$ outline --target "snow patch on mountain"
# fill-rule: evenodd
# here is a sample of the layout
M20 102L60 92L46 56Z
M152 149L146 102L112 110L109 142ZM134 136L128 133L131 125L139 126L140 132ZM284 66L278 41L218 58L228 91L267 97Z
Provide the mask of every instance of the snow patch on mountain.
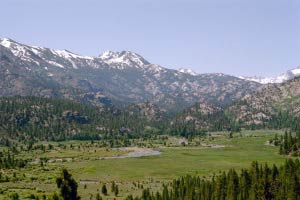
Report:
M292 69L287 71L287 72L276 77L256 77L258 76L251 77L239 76L239 78L246 80L257 82L263 84L276 84L283 83L296 77L300 76L300 67L299 67Z
M43 55L42 54L41 50L43 50L43 48L37 47L32 47L31 50L33 53L39 56Z
M86 56L82 56L71 52L67 50L51 50L52 53L60 57L62 57L68 59L88 59L92 60L94 58L92 57Z
M106 51L100 55L99 58L103 60L106 64L113 64L119 66L117 67L123 69L125 64L126 65L132 67L144 68L142 67L149 64L151 64L139 55L133 52L129 51L116 52L112 51Z
M6 38L5 38L1 40L0 38L0 44L5 47L8 48L10 48L11 44L10 39Z
M24 45L23 45L12 40L7 38L3 38L5 39L0 39L0 45L2 45L4 47L9 49L14 55L18 57L24 61L31 62L31 63L35 63L36 65L40 65L40 63L33 58L32 57L32 53L33 53L30 46Z
M49 64L54 65L61 68L64 68L64 66L56 62L52 61L48 61Z
M194 76L199 75L197 73L190 69L186 69L182 68L178 70L180 71L179 72L187 74Z
M109 51L110 50L103 52L99 57L104 60L107 60L113 58L117 56L117 54L116 56L117 52Z
M300 75L300 67L290 70L294 75Z
M25 46L21 45L18 43L14 41L7 38L3 38L5 39L0 40L0 44L5 47L11 50L12 53L16 56L25 56L26 54L26 50Z

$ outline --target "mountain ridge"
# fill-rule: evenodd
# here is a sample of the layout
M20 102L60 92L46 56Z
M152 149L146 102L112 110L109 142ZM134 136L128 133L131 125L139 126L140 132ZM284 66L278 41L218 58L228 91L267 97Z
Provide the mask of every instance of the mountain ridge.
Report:
M126 64L128 66L137 66L141 67L142 66L153 65L159 69L157 70L168 69L155 64L152 64L140 55L137 53L130 51L122 50L124 51L113 51L109 50L105 51L97 56L84 56L70 51L65 49L63 50L49 48L30 45L25 45L14 40L9 38L0 38L0 45L1 45L7 48L10 48L15 45L20 45L11 52L18 54L18 51L24 51L24 45L26 50L30 50L37 54L39 54L41 50L49 50L55 55L69 59L71 58L80 59L85 59L92 60L96 59L100 60L104 63L109 64L114 64L121 68L123 67L118 65ZM286 72L274 77L247 76L237 76L221 73L198 73L189 68L185 68L173 69L176 71L194 76L202 75L207 74L217 74L233 76L242 79L255 82L262 84L273 84L282 83L289 80L293 79L295 77L300 76L300 66L287 71ZM57 63L51 63L59 67L63 67ZM112 65L113 68L117 66Z
M283 83L296 77L300 76L300 66L298 67L297 67L287 71L287 72L275 77L261 77L253 76L255 77L239 76L239 78L240 78L251 81L257 82L263 84L274 84Z
M181 72L177 70L165 68L159 65L151 63L139 55L130 51L114 52L110 51L104 53L97 57L82 56L71 52L67 50L55 50L43 47L25 45L8 39L0 39L0 65L3 70L1 75L4 79L0 92L3 96L8 95L25 95L39 94L48 91L48 96L52 96L56 92L58 97L68 98L71 92L76 90L80 95L74 93L74 96L84 96L84 98L89 98L89 102L93 104L98 103L97 95L114 102L126 103L124 104L149 101L169 110L180 109L198 102L207 101L211 103L225 105L229 104L247 94L255 92L260 86L260 84L224 74L201 74L193 75ZM46 84L38 90L34 86L41 87L43 80L49 81L53 87L49 88ZM10 71L18 76L16 77L10 77L4 71ZM10 87L4 87L6 83L10 83ZM65 92L61 91L64 88Z

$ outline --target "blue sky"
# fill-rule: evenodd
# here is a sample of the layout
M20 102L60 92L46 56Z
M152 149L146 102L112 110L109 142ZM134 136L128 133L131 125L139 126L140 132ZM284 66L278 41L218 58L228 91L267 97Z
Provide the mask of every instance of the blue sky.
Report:
M117 51L126 50L137 52L151 62L170 68L190 68L199 73L214 72L221 72L236 75L269 75L274 76L294 67L300 66L300 0L125 0L28 0L0 0L0 37L8 37L23 43L59 49L66 49L79 54L95 56L106 50L113 50Z

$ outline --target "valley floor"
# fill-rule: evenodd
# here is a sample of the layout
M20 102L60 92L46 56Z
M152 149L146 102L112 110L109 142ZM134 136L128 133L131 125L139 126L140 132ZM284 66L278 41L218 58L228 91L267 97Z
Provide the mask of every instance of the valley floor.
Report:
M214 174L218 174L222 170L227 170L231 168L240 169L240 168L249 167L252 161L257 161L262 163L266 162L270 164L280 164L287 158L278 154L278 148L270 145L266 145L266 141L274 137L275 133L280 134L284 132L278 131L264 130L262 131L246 131L234 134L232 139L226 133L213 133L205 139L200 139L195 146L193 141L188 144L180 144L182 139L173 137L168 138L167 144L163 144L153 141L149 144L154 150L155 154L141 157L136 156L120 159L103 159L103 157L125 157L141 150L137 148L113 149L98 148L84 143L88 142L66 142L62 144L68 145L72 144L72 149L66 150L58 148L48 152L35 151L21 156L31 158L33 162L23 169L19 170L2 170L2 174L11 177L9 182L0 183L1 192L0 199L5 199L11 193L16 192L20 194L21 199L27 198L30 194L47 195L57 191L54 178L58 177L62 168L67 168L75 178L79 185L79 193L82 199L95 199L97 192L105 199L124 199L128 194L140 195L143 188L149 188L155 192L161 185L170 181L174 178L188 174L193 175L200 175L208 178ZM119 193L117 197L111 193L111 181L115 181L119 188ZM101 195L101 188L104 183L108 188L108 196ZM47 158L47 162L41 164L39 158ZM150 149L143 149L147 154ZM84 147L76 148L79 144Z

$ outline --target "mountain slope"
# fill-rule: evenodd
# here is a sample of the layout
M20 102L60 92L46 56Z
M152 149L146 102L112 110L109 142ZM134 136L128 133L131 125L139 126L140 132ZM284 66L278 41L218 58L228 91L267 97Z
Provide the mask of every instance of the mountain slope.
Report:
M224 109L220 107L216 106L210 104L205 102L200 102L202 103L197 103L185 109L181 112L177 114L177 115L171 122L171 127L170 133L176 135L181 135L187 137L193 135L200 135L209 131L218 131L225 130L229 128L234 128L231 123L229 118L224 114Z
M57 99L33 97L22 97L4 97L0 98L0 144L5 144L6 140L23 142L47 140L62 140L79 139L83 140L98 139L102 137L110 138L123 137L121 138L137 136L147 133L152 130L160 130L161 126L165 123L165 112L160 110L157 106L147 102L145 103L133 104L121 110L119 109L104 106L100 108L77 103L73 101L62 99Z
M152 64L137 54L129 51L117 52L108 51L96 57L81 56L66 50L56 50L40 47L24 45L9 39L0 39L0 64L1 76L3 80L0 84L0 93L2 96L23 95L38 95L44 97L60 97L87 101L92 104L129 103L149 101L169 110L181 109L194 103L206 101L214 104L227 105L247 94L250 94L256 91L261 84L222 74L195 74L165 68L158 65Z
M205 102L201 102L189 107L177 114L176 118L174 118L172 122L173 126L173 132L181 134L183 126L192 133L196 130L224 130L228 129L233 130L238 130L242 127L249 128L260 128L264 127L273 128L285 128L298 129L300 125L300 77L298 77L281 84L266 85L260 88L256 93L247 95L236 101L231 105L224 107L220 107L209 104Z
M262 125L266 122L272 121L283 115L287 118L292 117L290 118L300 117L300 78L296 78L279 85L268 85L261 89L261 91L251 95L247 95L226 109L226 113L232 117L235 121L239 121L241 124L248 125Z

